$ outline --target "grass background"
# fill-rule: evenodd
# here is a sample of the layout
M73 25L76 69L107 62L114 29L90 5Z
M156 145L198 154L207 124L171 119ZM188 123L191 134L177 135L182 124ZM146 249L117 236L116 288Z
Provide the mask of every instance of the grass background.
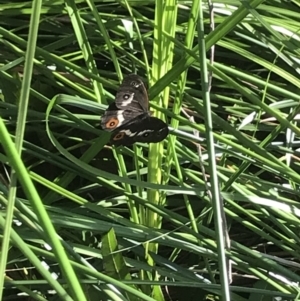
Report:
M299 278L300 237L299 183L299 133L300 7L298 1L226 1L212 2L163 0L149 1L82 1L0 1L0 132L1 150L0 213L1 240L0 277L0 300L265 300L300 300ZM110 136L99 129L100 116L113 99L120 81L129 73L137 73L148 82L152 111L170 125L171 133L164 142L151 145L141 144L128 148L113 149L105 146Z

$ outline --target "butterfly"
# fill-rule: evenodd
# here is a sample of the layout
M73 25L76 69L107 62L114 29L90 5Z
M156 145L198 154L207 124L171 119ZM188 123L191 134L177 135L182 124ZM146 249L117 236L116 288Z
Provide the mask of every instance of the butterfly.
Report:
M149 108L149 103L147 91L141 78L137 75L131 74L124 79L117 92L115 100L107 109L101 119L101 125L102 129L107 131L112 132L110 143L117 146L122 145L131 145L136 142L156 143L161 141L166 138L169 132L167 124L159 118L152 117Z

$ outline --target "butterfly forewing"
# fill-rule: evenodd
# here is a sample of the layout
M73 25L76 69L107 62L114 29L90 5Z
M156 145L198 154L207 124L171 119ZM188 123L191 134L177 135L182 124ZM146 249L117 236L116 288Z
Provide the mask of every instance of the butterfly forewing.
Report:
M121 126L127 123L128 121L133 119L140 115L140 114L134 111L126 110L115 110L109 111L107 110L101 119L101 128L107 131L113 131L120 127Z
M118 89L115 101L116 105L119 109L123 109L129 107L130 107L130 110L140 112L147 112L148 110L149 104L147 91L142 80L139 76L133 74L127 76L123 81L119 89Z

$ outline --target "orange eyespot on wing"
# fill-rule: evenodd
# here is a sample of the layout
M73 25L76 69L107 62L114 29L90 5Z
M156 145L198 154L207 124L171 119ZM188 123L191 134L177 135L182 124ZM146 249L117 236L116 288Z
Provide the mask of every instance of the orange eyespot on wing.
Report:
M120 140L124 138L125 134L124 132L119 132L118 134L114 136L112 140Z
M117 127L119 123L119 120L116 118L114 117L110 119L106 122L105 126L106 124L106 128L111 129L113 129Z

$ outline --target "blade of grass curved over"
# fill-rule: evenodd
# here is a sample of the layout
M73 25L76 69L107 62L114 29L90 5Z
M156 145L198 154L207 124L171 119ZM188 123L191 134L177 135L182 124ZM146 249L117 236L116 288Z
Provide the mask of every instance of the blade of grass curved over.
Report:
M41 225L46 234L47 238L51 245L59 263L63 273L68 282L70 287L73 292L74 296L74 300L82 301L86 300L85 296L82 290L81 286L75 273L70 264L67 256L56 234L55 230L40 198L29 176L25 166L20 157L15 147L3 122L2 118L0 118L0 139L4 148L6 153L10 155L10 163L15 171L16 175L22 186L26 195L31 202L39 219Z

